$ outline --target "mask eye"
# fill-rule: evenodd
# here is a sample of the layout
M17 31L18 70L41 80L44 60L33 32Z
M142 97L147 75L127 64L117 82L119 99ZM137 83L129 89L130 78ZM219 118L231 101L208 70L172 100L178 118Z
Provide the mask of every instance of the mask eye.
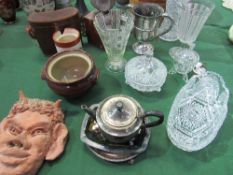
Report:
M42 128L38 128L34 130L31 132L32 137L33 136L40 135L42 134L46 134L46 131Z
M11 127L10 125L8 129L9 131L12 135L16 135L20 134L20 130L17 128L11 125Z

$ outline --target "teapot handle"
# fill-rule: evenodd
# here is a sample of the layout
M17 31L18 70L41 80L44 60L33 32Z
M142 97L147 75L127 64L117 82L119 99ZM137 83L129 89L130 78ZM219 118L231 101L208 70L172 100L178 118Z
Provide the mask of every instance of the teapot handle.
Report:
M95 111L86 105L84 104L82 104L81 107L81 109L85 111L87 113L89 113L87 114L95 120L96 120L96 115Z
M147 117L151 116L159 118L158 120L148 123L147 123L141 126L143 126L147 128L153 127L159 125L163 123L164 119L164 114L162 112L158 111L149 111L147 112L146 112L140 116L140 118L144 118L143 119Z
M165 34L169 32L172 28L174 24L174 20L169 16L168 15L167 13L164 13L157 18L160 18L159 24L160 22L159 27L160 27L162 23L162 19L167 18L169 21L169 25L166 29L155 36L155 38L156 38Z

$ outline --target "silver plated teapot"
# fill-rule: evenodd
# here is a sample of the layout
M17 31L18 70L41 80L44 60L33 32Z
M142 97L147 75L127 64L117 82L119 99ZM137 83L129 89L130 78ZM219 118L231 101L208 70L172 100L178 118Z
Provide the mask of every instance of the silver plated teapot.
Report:
M113 143L122 143L130 141L136 135L139 133L141 128L144 127L148 128L156 126L161 124L164 120L164 116L162 112L158 111L149 111L145 112L144 110L136 100L131 97L124 95L115 95L107 98L100 102L98 107L96 111L92 110L85 105L82 105L81 108L89 114L97 123L102 133L107 140ZM148 116L153 116L159 119L145 124L145 118L150 117Z

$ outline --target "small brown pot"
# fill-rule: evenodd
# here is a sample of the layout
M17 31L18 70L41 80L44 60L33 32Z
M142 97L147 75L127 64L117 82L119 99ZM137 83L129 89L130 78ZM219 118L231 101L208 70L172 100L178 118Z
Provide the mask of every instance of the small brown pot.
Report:
M57 51L55 47L54 42L52 36L54 32L59 31L63 31L66 27L74 28L80 31L80 24L79 11L74 7L67 7L65 8L53 11L42 12L34 13L30 14L28 18L29 25L26 29L30 36L38 41L40 47L45 55L52 55L56 53Z
M16 11L14 3L12 0L0 0L0 18L2 18L2 19L6 24L10 24L15 22L16 18Z
M43 69L41 77L42 79L47 81L48 86L57 94L68 98L74 98L79 96L96 84L99 74L99 70L97 69L91 56L82 50L64 51L56 54L49 58Z

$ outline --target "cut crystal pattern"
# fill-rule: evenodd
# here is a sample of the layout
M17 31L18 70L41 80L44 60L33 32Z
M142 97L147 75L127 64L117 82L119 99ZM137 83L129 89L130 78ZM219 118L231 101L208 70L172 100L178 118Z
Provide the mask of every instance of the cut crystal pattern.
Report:
M127 64L125 69L125 73L126 83L128 84L135 89L139 91L145 92L160 91L163 84L165 83L167 75L167 69L165 65L159 60L154 57L150 56L142 55L131 59Z
M199 150L203 148L213 141L224 121L226 117L227 113L227 104L229 96L229 91L226 87L224 81L221 76L213 72L205 72L204 74L198 75L193 76L187 83L180 91L176 97L173 104L168 118L167 129L168 135L173 144L177 146L177 147L186 151L195 151Z

